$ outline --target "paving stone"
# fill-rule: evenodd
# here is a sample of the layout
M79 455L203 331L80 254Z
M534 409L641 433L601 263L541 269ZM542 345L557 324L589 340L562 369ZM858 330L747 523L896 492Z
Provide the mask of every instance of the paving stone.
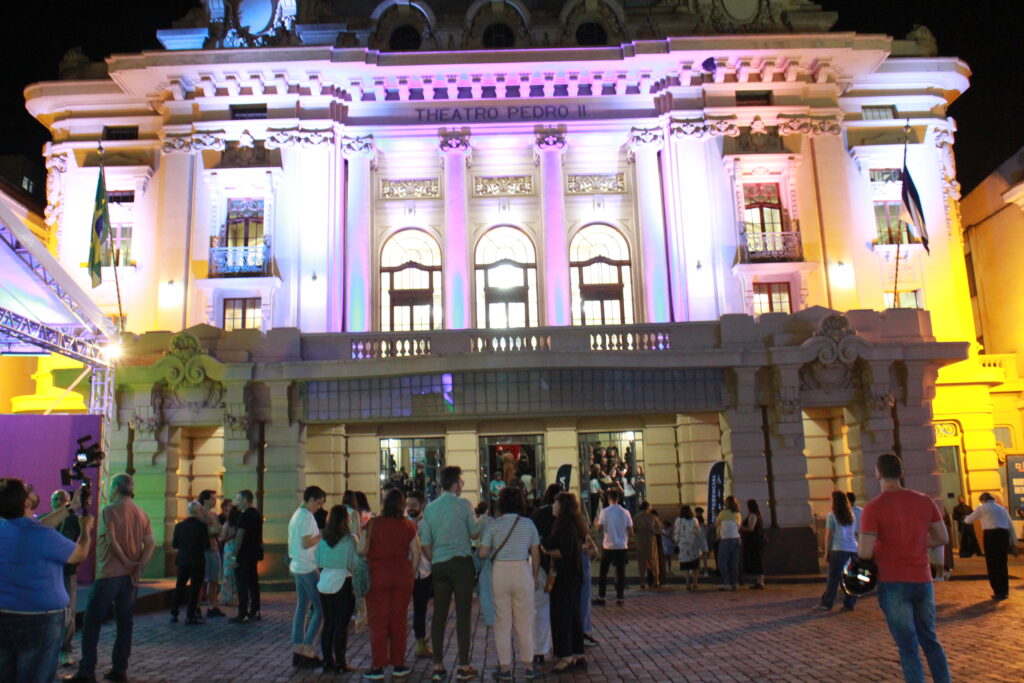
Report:
M800 583L769 586L768 590L721 593L709 586L694 594L673 586L658 592L627 591L626 606L593 607L594 635L602 644L587 649L589 668L559 677L558 681L723 681L901 681L897 651L874 597L862 600L854 612L814 612L823 585ZM130 679L137 682L288 681L358 680L371 661L367 631L353 633L349 640L349 663L360 671L340 677L292 669L289 639L294 593L266 593L263 602L263 622L237 626L217 618L200 627L169 623L165 612L136 615ZM1024 614L1024 586L1014 585L1009 601L993 603L987 581L961 580L936 584L938 634L949 657L953 680L1024 681L1024 659L1017 655L1017 633ZM475 609L472 664L489 679L497 660L491 634ZM112 623L105 625L100 642L98 674L108 671L115 628ZM408 663L414 669L410 681L430 680L430 661L412 659L411 620ZM445 639L448 669L454 671L455 644L453 616Z

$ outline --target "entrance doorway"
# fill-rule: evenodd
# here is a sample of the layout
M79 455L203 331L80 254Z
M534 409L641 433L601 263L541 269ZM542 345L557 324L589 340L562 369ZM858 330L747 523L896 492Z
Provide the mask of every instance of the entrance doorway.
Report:
M444 465L444 438L435 438L381 438L380 443L380 484L382 489L389 482L398 487L405 493L416 490L424 492L429 503L440 495L439 475Z
M489 501L493 512L498 493L506 486L515 485L522 488L528 503L531 507L538 502L546 486L544 460L544 435L480 436L480 463L481 501Z
M581 499L592 520L596 518L601 505L608 503L605 494L609 489L617 487L623 491L623 506L635 514L639 504L645 500L647 495L642 431L580 433L578 438L580 465Z

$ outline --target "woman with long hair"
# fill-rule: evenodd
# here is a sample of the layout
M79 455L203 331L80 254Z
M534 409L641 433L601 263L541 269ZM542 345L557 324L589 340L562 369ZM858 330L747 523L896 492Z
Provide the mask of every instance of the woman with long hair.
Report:
M584 554L584 545L587 529L580 513L579 504L574 494L562 491L555 499L554 508L555 518L551 533L542 543L543 550L552 558L553 581L549 576L551 630L554 655L560 659L550 673L560 674L575 668L586 668L581 608L582 563Z
M323 620L321 640L324 673L351 671L346 658L348 625L355 608L355 596L353 591L352 578L357 560L356 541L349 529L349 515L346 505L335 505L331 509L319 543L316 549L316 563L321 572L317 585L322 606Z
M365 493L361 491L355 491L354 494L356 505L355 506L359 514L359 527L361 530L366 528L367 525L372 517L372 511Z
M832 610L845 564L857 555L858 548L857 535L859 531L857 520L845 493L835 490L832 495L832 509L827 516L825 537L826 557L828 565L828 577L826 587L819 604L814 607L824 611ZM852 610L858 598L844 593L844 610Z
M238 524L242 512L236 506L232 505L227 512L226 518L221 531L219 539L223 546L223 556L221 588L221 602L225 605L237 605L237 587L235 573L237 562L234 558L236 554L236 539Z
M740 529L742 522L738 502L735 497L730 495L725 500L725 507L719 512L715 522L716 536L719 540L717 555L717 561L722 577L722 585L718 590L737 590L739 582L740 558Z
M501 491L497 504L500 515L488 525L480 537L479 556L492 561L492 590L495 619L494 637L498 655L498 668L494 673L495 680L513 680L513 664L512 631L514 626L525 678L531 680L540 676L540 672L533 669L533 650L534 590L540 568L539 533L531 520L523 516L526 504L525 497L520 489L509 486Z
M750 589L765 589L765 573L763 556L765 541L765 535L763 521L757 501L750 498L747 502L747 515L741 528L742 542L743 573L752 577L753 581Z
M684 578L688 578L687 590L692 591L697 590L701 557L707 553L706 535L694 515L689 505L683 505L680 510L680 515L675 521L673 529L673 541L678 550L679 569L684 572Z
M407 614L414 587L414 567L419 567L420 551L417 526L404 516L405 496L400 489L391 489L385 496L380 515L369 522L359 543L358 552L367 558L370 577L370 589L366 599L370 631L372 666L363 676L371 681L384 678L384 669L389 664L393 665L392 678L404 678L412 672L404 661L407 636Z

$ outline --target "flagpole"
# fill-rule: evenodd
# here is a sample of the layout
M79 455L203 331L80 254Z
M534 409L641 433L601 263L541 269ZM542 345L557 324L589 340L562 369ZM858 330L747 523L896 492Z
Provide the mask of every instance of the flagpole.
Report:
M120 257L120 248L114 248L113 229L112 224L108 230L108 239L113 256L112 263L118 307L118 325L120 334L124 334L124 318L122 305L122 301L117 268ZM105 151L102 146L101 140L98 144L98 150L100 166L100 173L104 174L104 164L103 160Z
M900 248L902 240L902 228L899 226L896 247L893 297L894 301L893 308L900 308L898 284L900 261ZM905 138L904 142L903 161L903 169L906 169L907 154L911 129L910 124L910 120L908 117L904 130ZM891 224L889 228L891 239ZM901 178L901 183L906 179Z

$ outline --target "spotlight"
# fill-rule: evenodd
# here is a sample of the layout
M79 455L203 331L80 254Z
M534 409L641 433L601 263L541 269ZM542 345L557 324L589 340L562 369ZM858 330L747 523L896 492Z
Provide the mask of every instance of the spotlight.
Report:
M121 344L117 342L113 342L103 348L103 354L109 362L115 362L122 356L122 348Z

